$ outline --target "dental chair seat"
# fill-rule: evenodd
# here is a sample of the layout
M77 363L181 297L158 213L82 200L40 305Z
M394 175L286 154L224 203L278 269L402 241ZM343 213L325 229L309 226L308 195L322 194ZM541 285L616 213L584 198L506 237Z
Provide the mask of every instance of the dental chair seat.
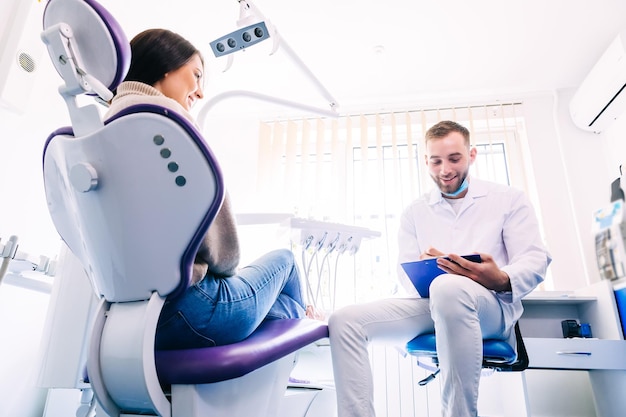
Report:
M240 377L318 340L328 337L328 330L327 325L320 321L304 319L265 320L247 339L235 344L205 348L156 351L155 357L158 376L162 384L200 384L217 382Z

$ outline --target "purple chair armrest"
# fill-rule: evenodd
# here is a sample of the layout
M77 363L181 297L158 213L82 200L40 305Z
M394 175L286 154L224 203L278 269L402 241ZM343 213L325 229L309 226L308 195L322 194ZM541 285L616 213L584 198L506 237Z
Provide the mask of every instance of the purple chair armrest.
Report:
M328 337L328 328L326 323L320 321L308 319L282 319L267 321L261 324L254 333L244 340L234 344L204 348L155 351L156 367L160 382L165 385L176 384L198 384L218 382L239 377L272 362L322 338Z

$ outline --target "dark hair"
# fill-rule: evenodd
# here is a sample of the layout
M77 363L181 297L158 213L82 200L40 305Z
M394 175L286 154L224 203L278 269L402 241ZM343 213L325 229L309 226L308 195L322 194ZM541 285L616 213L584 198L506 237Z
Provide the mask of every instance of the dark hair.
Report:
M197 54L204 65L202 54L188 41L177 33L164 29L148 29L135 36L130 42L131 50L131 61L129 70L124 81L138 81L146 84L153 85L165 77L165 74L181 67Z
M468 129L460 124L453 121L441 121L429 128L425 135L425 143L432 139L438 139L442 138L446 136L452 132L458 132L462 134L465 140L466 146L470 147L470 133Z

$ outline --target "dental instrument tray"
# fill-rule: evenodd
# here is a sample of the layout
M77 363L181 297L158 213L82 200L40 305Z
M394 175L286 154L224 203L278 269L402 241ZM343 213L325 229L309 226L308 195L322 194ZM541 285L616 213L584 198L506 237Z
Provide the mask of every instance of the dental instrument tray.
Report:
M402 263L401 265L404 270L411 281L422 298L429 298L429 287L434 279L445 272L437 266L437 257L418 261ZM476 254L470 254L468 255L463 255L462 258L478 263L482 262L480 255ZM442 257L448 260L451 260L447 257Z

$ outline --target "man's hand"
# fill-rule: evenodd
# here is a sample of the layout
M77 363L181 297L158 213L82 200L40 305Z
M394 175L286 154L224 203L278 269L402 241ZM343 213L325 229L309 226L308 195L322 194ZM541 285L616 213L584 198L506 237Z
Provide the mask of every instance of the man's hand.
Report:
M425 252L420 255L420 260L428 259L441 256L445 256L445 253L442 252L433 247L429 247Z
M492 256L487 254L479 253L483 262L478 263L467 260L456 254L450 254L446 256L450 259L440 258L437 259L438 266L447 273L455 274L465 276L471 279L489 289L497 291L511 291L511 285L509 277L505 272L499 269Z

